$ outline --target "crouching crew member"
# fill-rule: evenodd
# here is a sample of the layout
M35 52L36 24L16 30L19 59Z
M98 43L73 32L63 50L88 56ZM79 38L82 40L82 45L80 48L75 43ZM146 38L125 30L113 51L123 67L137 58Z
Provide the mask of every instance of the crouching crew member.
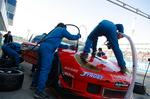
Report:
M14 59L15 63L15 64L18 68L20 62L24 61L23 60L20 56L21 52L20 48L21 50L21 44L15 42L11 42L11 43L4 44L2 47L3 54L2 58L4 58L8 57L12 59Z

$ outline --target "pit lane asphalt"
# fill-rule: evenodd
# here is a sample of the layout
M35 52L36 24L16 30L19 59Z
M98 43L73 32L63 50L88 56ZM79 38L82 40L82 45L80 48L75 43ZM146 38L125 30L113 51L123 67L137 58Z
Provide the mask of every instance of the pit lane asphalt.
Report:
M24 62L21 64L20 64L24 69L24 80L22 88L18 90L9 92L0 92L0 99L34 99L33 96L33 91L30 90L29 87L31 83L32 77L30 77L31 71L30 72L31 66L31 64ZM63 96L56 92L55 89L51 88L49 89L50 99L85 99L80 97L79 97L71 95L63 95ZM147 93L150 94L150 77L147 77L145 81L145 84L147 88ZM134 94L134 99L150 99L150 96L146 96L137 94ZM139 75L138 74L136 81L141 82L142 82L143 78L143 76Z

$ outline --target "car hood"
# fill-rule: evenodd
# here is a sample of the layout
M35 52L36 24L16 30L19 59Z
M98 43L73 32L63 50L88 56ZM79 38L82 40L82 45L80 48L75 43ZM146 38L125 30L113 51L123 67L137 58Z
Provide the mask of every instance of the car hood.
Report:
M112 72L119 72L120 70L120 69L117 63L109 60L108 59L104 59L99 57L94 57L90 56L87 58L87 62L85 65L80 58L80 57L79 53L78 53L74 55L75 58L79 64L83 67L88 69L97 71L101 70L105 71L109 72L107 71Z

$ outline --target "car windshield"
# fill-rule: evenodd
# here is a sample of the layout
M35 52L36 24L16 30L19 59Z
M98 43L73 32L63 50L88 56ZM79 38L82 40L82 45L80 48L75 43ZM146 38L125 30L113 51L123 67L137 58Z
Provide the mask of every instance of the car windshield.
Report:
M77 46L77 40L73 41L74 40L63 39L61 43L61 44L68 45L72 45ZM78 52L82 52L84 48L84 43L80 41L78 43ZM92 50L92 48L90 51L91 54Z

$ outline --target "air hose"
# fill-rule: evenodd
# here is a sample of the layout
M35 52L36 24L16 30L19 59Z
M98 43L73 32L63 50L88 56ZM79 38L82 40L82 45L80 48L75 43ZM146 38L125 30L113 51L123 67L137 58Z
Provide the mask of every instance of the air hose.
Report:
M124 98L125 99L133 99L133 91L136 77L137 67L137 55L135 47L133 42L130 37L124 34L121 34L126 38L127 38L130 44L132 52L132 55L133 67L132 80L127 92Z
M77 25L71 24L64 24L67 26L73 26L77 28L78 31L78 34L82 35L80 33L80 31L79 27L75 26ZM77 53L79 42L79 40L77 40L76 51Z

